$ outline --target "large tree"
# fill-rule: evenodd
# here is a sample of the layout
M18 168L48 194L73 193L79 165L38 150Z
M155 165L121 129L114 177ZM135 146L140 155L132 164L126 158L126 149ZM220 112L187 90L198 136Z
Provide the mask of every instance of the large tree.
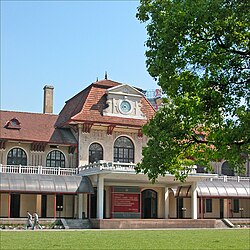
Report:
M164 100L164 107L159 110L151 121L144 127L143 132L150 137L147 146L143 150L143 159L136 171L146 173L153 182L160 175L164 175L168 172L175 175L177 179L184 180L187 175L189 166L197 165L209 167L210 162L225 159L229 161L230 165L241 171L250 149L250 116L249 112L250 92L249 68L250 48L250 0L141 0L138 9L137 17L141 22L145 22L148 35L146 43L147 49L146 53L148 72L159 84L166 96Z

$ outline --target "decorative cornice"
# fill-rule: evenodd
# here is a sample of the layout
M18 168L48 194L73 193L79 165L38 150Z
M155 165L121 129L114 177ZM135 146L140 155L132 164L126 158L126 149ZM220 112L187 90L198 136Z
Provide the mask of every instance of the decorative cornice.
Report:
M143 137L143 133L141 129L139 129L138 132L138 137L141 138Z
M41 142L33 142L31 145L30 149L31 151L44 152L45 150L45 146L46 148L47 143Z
M7 140L0 140L0 149L5 149L6 148L6 144Z
M76 147L74 146L70 146L68 150L69 155L70 154L74 154Z
M83 125L82 132L85 133L90 133L91 128L93 125L93 123L84 123Z
M112 135L113 131L115 127L115 125L109 125L107 128L107 135Z

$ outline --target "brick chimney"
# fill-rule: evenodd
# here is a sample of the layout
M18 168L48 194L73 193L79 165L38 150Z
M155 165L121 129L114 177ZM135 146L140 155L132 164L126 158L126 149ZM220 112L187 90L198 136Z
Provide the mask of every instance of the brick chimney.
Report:
M43 113L46 114L44 113L48 114L52 114L53 112L53 91L54 87L53 86L45 85L43 89L44 91L44 98Z

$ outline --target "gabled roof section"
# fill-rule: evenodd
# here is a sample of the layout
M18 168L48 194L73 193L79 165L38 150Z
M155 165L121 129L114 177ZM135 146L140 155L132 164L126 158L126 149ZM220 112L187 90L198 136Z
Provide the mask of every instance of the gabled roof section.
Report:
M59 127L67 125L72 118L82 112L84 106L88 99L89 102L89 96L92 96L91 91L93 92L93 88L96 89L100 88L105 91L109 88L119 85L119 83L113 81L107 80L104 80L93 83L82 91L77 94L67 101L66 100L65 105L60 113L55 125Z
M117 125L126 126L140 127L153 117L155 110L145 97L144 95L134 88L128 85L126 85L113 81L105 79L105 80L98 81L93 83L85 89L67 101L56 122L56 126L59 127L67 126L73 123L85 123L108 124L113 124ZM112 91L112 92L121 91L125 86L130 93L136 95L142 95L142 106L141 110L145 115L147 119L136 119L121 117L117 117L103 116L102 112L106 107L107 96L107 92Z
M9 111L0 111L0 115L1 119L0 124L0 139L5 140L36 142L54 143L68 145L75 145L78 143L69 129L55 129L54 125L59 115L46 114L34 113L23 112ZM21 125L20 129L11 129L6 125L9 121L13 120L13 116L15 119Z
M129 96L138 96L142 97L144 96L143 93L133 87L126 84L118 86L108 89L106 92L108 94L125 94Z

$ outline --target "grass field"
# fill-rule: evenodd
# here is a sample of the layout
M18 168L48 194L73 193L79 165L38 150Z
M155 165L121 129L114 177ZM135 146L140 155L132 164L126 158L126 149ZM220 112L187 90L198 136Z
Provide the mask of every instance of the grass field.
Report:
M184 230L93 230L71 231L38 231L40 230L34 231L0 231L0 249L58 249L62 250L67 249L184 249L223 249L227 250L230 249L250 249L250 229L216 229Z

